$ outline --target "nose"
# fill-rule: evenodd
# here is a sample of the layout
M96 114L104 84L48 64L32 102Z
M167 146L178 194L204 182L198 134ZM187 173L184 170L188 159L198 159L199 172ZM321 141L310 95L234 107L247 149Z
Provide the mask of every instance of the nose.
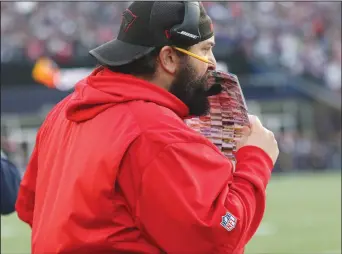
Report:
M213 53L212 51L208 59L211 63L209 64L208 69L211 70L216 70L217 64L215 57L213 54Z

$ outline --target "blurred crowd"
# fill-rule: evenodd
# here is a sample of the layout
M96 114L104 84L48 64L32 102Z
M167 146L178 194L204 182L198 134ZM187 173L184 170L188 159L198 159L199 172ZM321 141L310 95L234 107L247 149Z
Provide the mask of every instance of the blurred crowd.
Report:
M129 2L59 2L1 2L1 61L5 62L19 60L17 59L34 61L40 56L54 56L63 61L68 61L76 57L87 56L90 49L100 44L113 38L118 30L120 24L122 11L128 6Z
M341 90L341 4L336 2L303 2L234 2L220 3L210 2L206 3L207 10L216 23L216 34L226 36L234 43L242 45L247 57L261 59L271 65L279 65L288 69L293 75L307 75L322 81L329 87L334 90Z
M260 59L273 66L277 64L287 69L296 75L306 75L315 78L334 90L341 90L341 4L337 2L203 2L209 14L213 19L217 36L225 37L230 45L242 48L248 59ZM122 12L131 2L59 2L1 2L1 62L18 61L35 61L40 55L52 56L63 62L76 58L88 56L88 50L115 37L120 25Z
M275 169L277 171L287 172L294 169L305 170L314 170L337 169L341 169L341 131L333 133L331 134L329 139L322 141L313 136L297 131L286 131L282 130L275 134L279 147L279 157Z

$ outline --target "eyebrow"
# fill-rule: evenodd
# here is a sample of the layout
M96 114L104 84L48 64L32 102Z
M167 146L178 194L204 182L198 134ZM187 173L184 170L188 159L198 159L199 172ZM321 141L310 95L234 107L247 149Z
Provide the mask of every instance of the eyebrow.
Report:
M215 42L211 42L211 41L207 43L206 42L206 46L211 45L209 46L214 47L215 46Z

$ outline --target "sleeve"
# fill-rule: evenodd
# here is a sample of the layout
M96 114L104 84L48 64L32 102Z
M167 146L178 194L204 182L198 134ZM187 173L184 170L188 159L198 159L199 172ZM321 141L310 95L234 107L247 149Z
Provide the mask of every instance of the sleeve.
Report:
M20 185L18 196L15 206L18 216L21 220L27 223L32 227L33 215L35 202L35 198L36 180L38 168L38 146L40 134L40 130L37 135L36 142L35 146L32 153L27 167Z
M1 158L1 214L6 215L11 213L14 212L15 208L15 203L17 198L18 190L20 183L21 178L20 175L19 171L15 165L8 160L2 157Z
M193 143L178 143L167 146L147 167L143 176L137 208L137 215L141 228L151 240L167 253L236 253L241 251L256 231L263 217L265 206L265 190L270 177L273 165L271 159L260 149L256 147L245 147L240 149L237 154L237 162L235 174L232 170L232 165L224 156L205 144Z

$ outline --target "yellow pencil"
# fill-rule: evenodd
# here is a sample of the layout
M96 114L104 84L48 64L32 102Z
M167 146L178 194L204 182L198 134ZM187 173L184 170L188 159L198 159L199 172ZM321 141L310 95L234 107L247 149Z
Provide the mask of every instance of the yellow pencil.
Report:
M213 64L212 62L205 58L197 55L191 52L181 48L176 47L172 47L175 49L190 56L195 58L208 64Z

